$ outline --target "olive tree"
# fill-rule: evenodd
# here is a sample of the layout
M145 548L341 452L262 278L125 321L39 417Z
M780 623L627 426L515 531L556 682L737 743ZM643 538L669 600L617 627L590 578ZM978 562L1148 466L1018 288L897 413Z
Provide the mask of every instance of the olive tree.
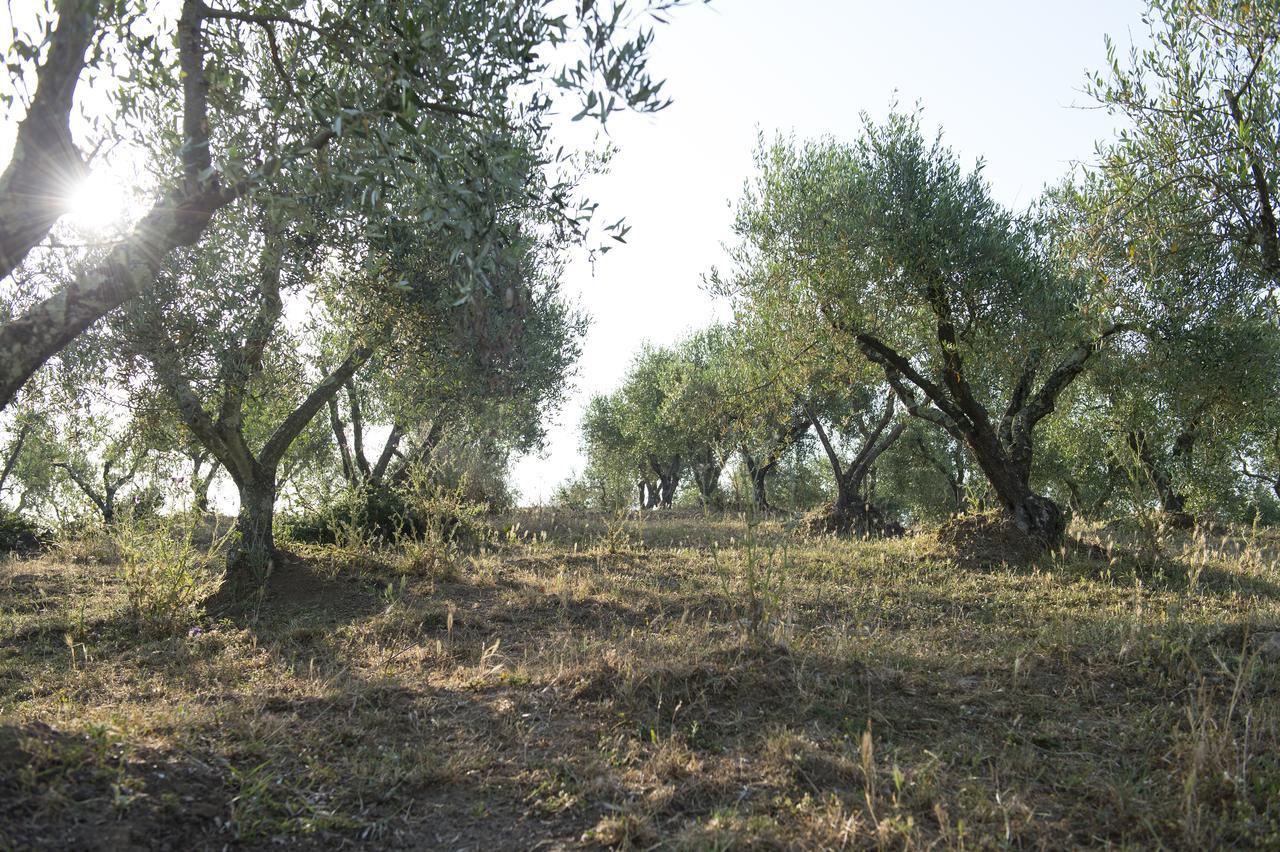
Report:
M667 103L645 68L654 32L645 22L679 2L652 0L633 10L623 2L581 3L564 10L545 0L434 0L418 3L367 2L363 0L230 4L183 0L174 15L158 5L59 0L55 15L37 12L18 18L2 97L11 108L30 90L10 162L0 175L0 277L8 290L0 328L0 407L6 406L39 366L103 316L151 288L174 251L199 244L216 220L238 205L270 206L298 189L289 176L317 174L348 193L352 205L370 207L410 169L436 169L443 179L435 194L422 198L416 219L424 228L475 227L476 221L456 214L473 202L474 182L457 179L458 172L481 173L491 182L527 196L528 205L559 210L556 226L581 233L594 210L562 176L565 156L553 153L549 115L567 106L602 123L615 109L659 110ZM47 237L64 209L68 186L89 167L72 130L73 109L83 101L80 83L93 75L109 101L102 113L104 148L122 142L152 183L153 203L120 240L81 266L57 289L29 288L13 272ZM507 151L513 125L534 136L542 167L535 171ZM478 239L465 259L476 270L489 270L497 248ZM330 169L323 153L334 146L345 150L343 167Z
M447 437L455 447L467 441L470 454L490 453L489 466L500 469L511 452L531 452L543 444L547 419L562 403L567 383L579 354L586 321L560 296L558 281L528 262L518 272L535 277L518 285L523 295L519 332L503 352L459 349L455 325L446 311L415 322L412 347L383 347L328 402L329 420L343 481L352 488L374 490L403 483L415 468L429 467L437 448ZM373 435L385 435L376 453L366 449Z
M915 116L895 114L884 125L868 125L853 145L827 140L797 146L783 140L759 154L759 173L741 203L737 226L743 242L738 254L748 286L813 307L839 352L858 352L879 368L907 411L940 427L966 446L1013 524L1048 545L1061 540L1066 518L1059 504L1031 487L1035 427L1053 411L1059 397L1100 350L1129 329L1123 318L1091 296L1088 276L1054 265L1037 216L1012 214L993 199L979 168L966 173L940 139L926 140Z
M1126 120L1118 138L1100 145L1101 166L1112 200L1110 213L1117 229L1168 232L1170 220L1178 224L1177 243L1185 247L1199 246L1231 257L1274 291L1280 284L1280 227L1277 220L1277 191L1280 180L1280 65L1277 61L1277 45L1280 41L1280 8L1275 3L1246 0L1153 0L1144 16L1152 46L1122 54L1108 38L1109 67L1090 78L1090 91L1109 111Z
M809 434L811 423L806 407L807 394L795 390L792 381L782 379L790 362L778 352L778 339L770 335L770 327L752 312L740 311L730 329L731 342L725 357L726 367L723 371L726 402L731 412L731 438L750 484L752 504L756 511L767 512L773 508L768 498L768 483L782 461Z

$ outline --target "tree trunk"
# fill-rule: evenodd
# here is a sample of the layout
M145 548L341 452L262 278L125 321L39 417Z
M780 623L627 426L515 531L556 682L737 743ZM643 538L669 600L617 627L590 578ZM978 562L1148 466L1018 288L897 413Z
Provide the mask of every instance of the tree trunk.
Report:
M30 424L24 424L14 442L3 467L0 471L0 494L4 491L8 479L14 469L19 458L26 439L31 429Z
M1175 527L1184 528L1194 526L1194 518L1186 510L1187 497L1175 488L1172 478L1156 458L1146 433L1142 431L1130 431L1127 436L1129 446L1160 501L1161 511ZM1180 441L1185 439L1180 436Z
M58 4L58 23L47 36L49 49L36 73L36 90L23 121L18 124L11 161L0 176L0 278L9 275L35 245L42 241L64 211L69 192L86 172L85 165L71 138L70 121L75 92L96 29L98 0L69 1Z
M709 506L715 503L718 495L720 474L723 470L718 466L711 463L695 471L694 475L701 502L705 506Z
M273 530L273 521L276 486L274 471L262 471L258 477L238 484L240 503L237 519L237 539L228 556L226 582L236 593L251 592L261 588L268 576L275 553Z
M660 477L659 484L659 505L663 508L669 508L672 506L675 493L678 486L678 474L665 474Z
M330 423L340 455L344 480L349 484L355 484L355 468L346 435L345 427L340 418L336 397L330 397L327 403L330 415Z
M1004 453L995 449L995 439L988 442L977 440L969 442L976 461L986 476L1008 516L1020 530L1042 542L1048 548L1056 547L1062 541L1066 527L1066 515L1058 504L1050 498L1037 494L1031 489L1029 465L1023 466L1010 462Z
M754 509L762 513L766 513L771 509L767 497L767 477L774 465L774 461L767 464L759 464L753 456L744 449L741 453L752 485Z
M115 501L116 493L115 489L108 487L105 492L103 503L101 508L104 524L108 526L113 526L117 518L116 503Z
M192 483L192 500L193 510L200 515L207 514L209 507L209 490L210 484L208 480L200 480Z
M752 482L754 503L757 509L766 513L772 509L767 497L767 477L773 465L767 465L758 467L750 473Z

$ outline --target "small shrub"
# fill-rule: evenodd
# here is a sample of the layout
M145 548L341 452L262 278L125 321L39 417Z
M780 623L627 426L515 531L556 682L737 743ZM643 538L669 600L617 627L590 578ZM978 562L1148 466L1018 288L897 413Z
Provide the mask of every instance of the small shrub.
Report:
M346 547L376 548L402 544L409 539L455 543L459 551L474 551L493 537L494 531L488 520L492 506L469 498L465 481L453 486L440 485L427 471L415 471L406 483L392 487L348 489L325 506L285 520L282 531L286 538L309 544L336 544Z
M439 487L424 477L414 476L404 490L403 498L408 509L407 531L412 536L428 542L450 543L463 552L472 552L494 539L495 530L488 520L490 505L468 499L465 481L451 488Z
M632 522L626 509L618 509L611 519L605 519L605 532L597 539L596 548L610 555L632 552L636 550L643 550L642 541L634 535L636 524Z
M152 524L119 524L113 533L121 556L119 570L130 616L144 629L174 634L190 624L199 616L199 604L216 582L218 557L234 527L202 548L193 542L193 526L185 523L179 530L178 523L172 519Z
M712 550L725 599L750 638L757 640L768 638L781 641L786 630L788 602L788 584L794 568L789 539L795 527L785 528L779 535L766 537L762 542L759 532L760 520L753 515L747 515L747 527L740 551L735 548L729 559L740 563L740 576L736 577L732 567L721 560L726 556L718 546Z
M0 554L7 553L29 554L41 550L50 543L51 537L48 531L43 529L36 523L16 512L0 507Z

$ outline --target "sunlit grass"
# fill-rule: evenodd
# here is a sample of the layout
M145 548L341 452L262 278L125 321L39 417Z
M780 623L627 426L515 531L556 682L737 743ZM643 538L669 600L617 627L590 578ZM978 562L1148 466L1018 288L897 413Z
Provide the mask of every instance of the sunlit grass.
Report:
M1175 536L1155 567L1131 556L1119 534L1080 529L1096 548L1068 551L1033 567L958 568L928 534L877 543L793 537L776 521L749 531L740 518L586 516L526 512L474 554L385 551L345 562L341 549L282 566L275 591L253 613L202 614L171 635L137 633L117 565L59 558L10 562L0 569L0 765L23 768L0 778L0 842L84 846L110 826L114 840L201 838L203 843L295 841L333 846L361 838L391 846L439 837L496 848L585 843L683 848L884 846L896 848L1081 845L1266 846L1280 839L1280 720L1276 712L1280 665L1261 645L1280 625L1280 575L1268 535Z

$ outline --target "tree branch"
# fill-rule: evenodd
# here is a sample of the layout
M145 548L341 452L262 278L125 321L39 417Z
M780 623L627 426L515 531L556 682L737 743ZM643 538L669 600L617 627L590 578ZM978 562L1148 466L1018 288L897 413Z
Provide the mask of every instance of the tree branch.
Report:
M1117 323L1104 330L1098 337L1080 343L1070 351L1046 379L1039 391L1015 418L1015 430L1027 435L1041 419L1054 410L1057 397L1083 370L1089 358L1094 354L1113 336L1133 329L1132 325L1125 323Z
M104 497L98 494L90 483L86 481L78 471L69 463L61 461L52 461L51 466L65 471L71 480L91 501L105 516L106 506Z
M370 475L370 481L376 484L381 483L392 458L396 453L398 446L404 435L405 431L399 423L394 423L392 429L376 462Z
M317 412L372 355L372 348L363 345L356 348L337 369L320 381L303 401L276 429L258 455L259 463L265 467L274 469L290 445L312 419Z
M48 35L50 45L45 61L37 71L36 89L26 115L18 126L11 159L0 179L0 279L10 275L33 247L43 240L65 209L69 191L83 176L87 170L70 132L70 114L78 81L86 62L86 54L96 27L99 0L68 0L59 5L58 23Z
M19 458L26 439L32 428L29 423L24 423L16 438L15 442L6 459L3 469L0 469L0 493L3 492L8 479L16 465Z
M916 370L907 359L878 339L866 333L858 333L855 337L856 343L867 358L885 368L887 378L892 386L896 378L890 372L909 381L922 391L933 405L950 420L954 427L967 430L973 429L973 423L967 416L947 395L944 391ZM913 393L902 399L909 409L917 404ZM913 409L913 416L923 416ZM929 417L924 418L939 422Z

